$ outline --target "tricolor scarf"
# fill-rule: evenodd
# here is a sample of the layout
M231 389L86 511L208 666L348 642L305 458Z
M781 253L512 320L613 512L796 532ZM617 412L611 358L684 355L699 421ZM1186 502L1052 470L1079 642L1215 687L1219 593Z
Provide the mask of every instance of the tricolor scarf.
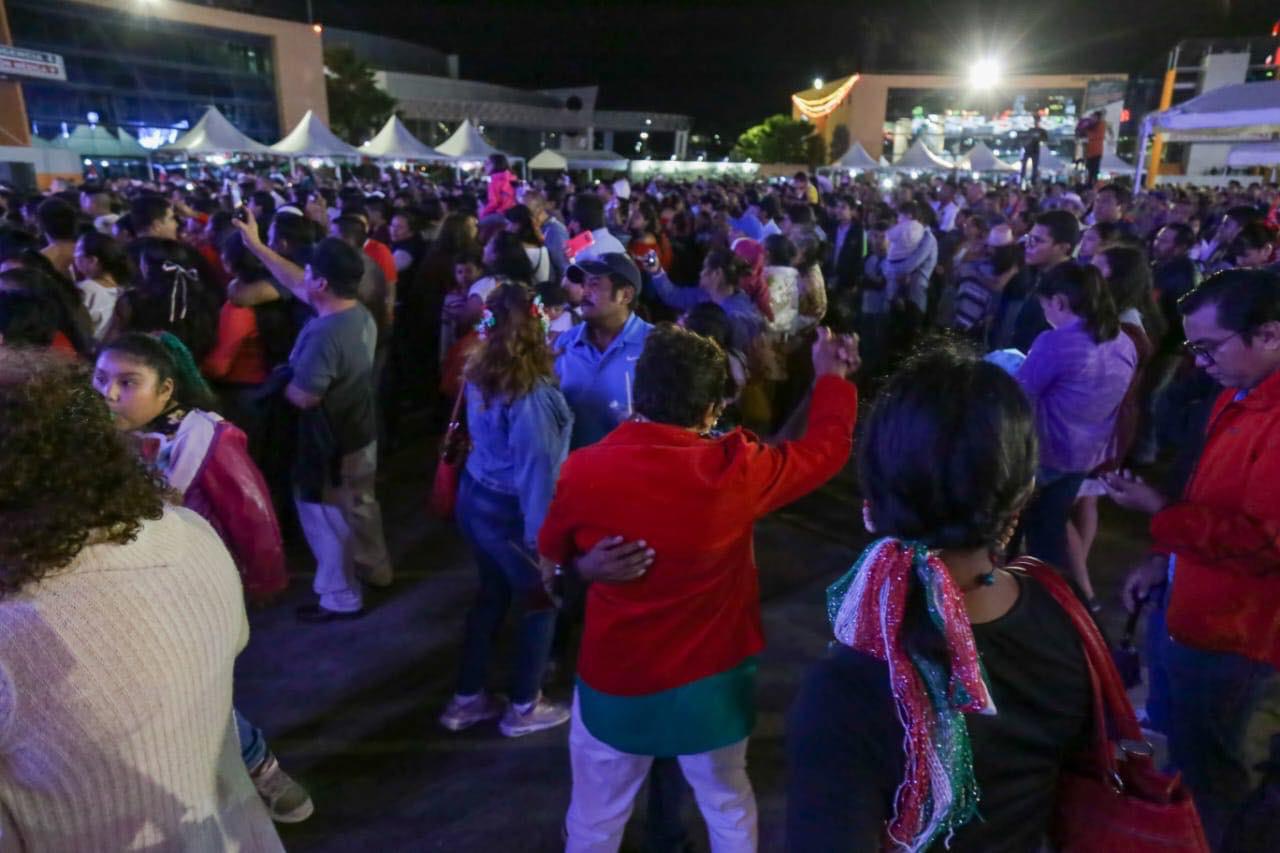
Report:
M827 590L828 613L837 641L887 663L897 712L904 729L905 775L894 797L894 814L886 829L886 848L923 851L941 836L950 834L976 816L979 793L973 771L972 752L964 712L995 714L996 710L978 655L962 596L945 565L921 543L882 538L866 548L849 572ZM912 573L924 589L930 620L944 638L949 657L950 678L937 662L911 655L902 645L901 631Z

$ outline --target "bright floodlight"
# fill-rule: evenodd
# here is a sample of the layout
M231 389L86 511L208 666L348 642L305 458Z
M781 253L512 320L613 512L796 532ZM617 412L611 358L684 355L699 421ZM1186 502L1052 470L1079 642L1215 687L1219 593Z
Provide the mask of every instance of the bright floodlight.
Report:
M994 87L999 81L1001 70L1000 64L995 59L987 58L976 61L969 69L968 80L971 87L987 89Z
M814 89L819 89L823 87L824 83L823 79L820 77L815 77L812 82Z

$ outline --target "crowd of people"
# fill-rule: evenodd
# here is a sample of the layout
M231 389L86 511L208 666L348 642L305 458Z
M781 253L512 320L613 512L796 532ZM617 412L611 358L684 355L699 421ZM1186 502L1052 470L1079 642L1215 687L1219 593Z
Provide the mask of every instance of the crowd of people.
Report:
M827 483L856 452L865 527L875 540L829 596L834 648L815 664L789 714L787 836L791 849L1036 850L1051 830L1058 780L1087 744L1094 718L1089 673L1074 624L1040 582L1008 561L1024 553L1058 569L1091 611L1104 606L1089 567L1103 500L1151 516L1151 554L1123 583L1123 606L1145 612L1150 692L1142 724L1165 735L1213 850L1266 850L1253 751L1278 687L1280 627L1280 187L1258 184L1132 192L1126 185L1029 180L829 178L799 173L784 181L527 182L494 154L480 179L456 182L403 171L190 174L157 181L107 180L30 196L0 191L0 827L34 849L203 848L279 849L271 822L306 821L315 807L250 720L234 710L233 660L248 638L243 600L268 603L288 585L284 541L296 533L313 555L315 601L296 610L308 626L361 619L367 588L395 584L376 489L380 459L415 433L464 424L469 441L453 512L478 570L478 592L465 620L455 692L437 718L450 732L494 722L512 738L567 725L573 780L563 834L568 851L617 850L639 789L648 779L654 849L682 849L680 805L688 781L716 851L755 850L759 831L746 758L763 635L752 532L755 521ZM574 695L543 693L555 647L578 645ZM515 637L506 692L491 690L489 666L512 605Z

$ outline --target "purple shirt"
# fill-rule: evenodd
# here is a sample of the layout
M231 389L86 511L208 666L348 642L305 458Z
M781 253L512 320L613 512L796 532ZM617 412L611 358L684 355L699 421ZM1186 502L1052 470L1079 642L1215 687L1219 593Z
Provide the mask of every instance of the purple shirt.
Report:
M1128 335L1121 333L1111 340L1100 344L1094 341L1082 320L1038 335L1016 377L1033 404L1040 446L1040 463L1043 467L1065 472L1087 472L1103 462L1116 425L1117 416L1136 369L1137 355L1135 347Z

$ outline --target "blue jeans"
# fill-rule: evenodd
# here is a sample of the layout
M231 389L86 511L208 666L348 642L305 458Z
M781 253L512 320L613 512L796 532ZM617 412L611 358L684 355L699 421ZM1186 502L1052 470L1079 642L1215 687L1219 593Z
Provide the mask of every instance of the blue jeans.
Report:
M1173 640L1165 628L1165 609L1162 601L1149 622L1152 680L1148 710L1167 731L1171 766L1180 772L1194 799L1211 847L1219 849L1225 830L1250 793L1252 765L1265 757L1265 743L1251 756L1246 737L1255 716L1264 711L1262 699L1278 674L1273 667L1235 654L1199 650Z
M251 723L237 710L233 707L233 712L243 761L247 769L251 772L256 769L266 759L268 752L268 746L262 731Z
M524 525L518 497L489 490L464 473L460 484L457 515L462 534L473 550L481 586L466 620L461 670L456 693L469 696L484 691L493 642L514 599L521 613L518 630L516 656L510 682L510 698L513 703L528 703L538 697L551 648L556 616L554 605L544 590L534 557L523 549Z
M1025 535L1027 552L1061 572L1068 571L1068 551L1066 527L1069 514L1085 477L1084 473L1063 472L1041 467L1037 472L1037 492L1022 515L1021 530Z

